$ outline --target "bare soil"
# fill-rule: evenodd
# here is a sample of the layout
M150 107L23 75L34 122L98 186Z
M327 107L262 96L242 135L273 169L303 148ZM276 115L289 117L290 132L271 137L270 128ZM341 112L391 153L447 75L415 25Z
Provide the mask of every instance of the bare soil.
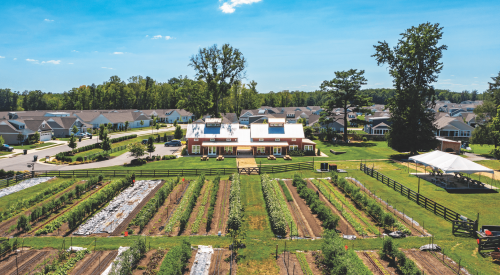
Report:
M191 254L191 258L189 260L183 273L183 275L189 275L192 267L194 263L197 250L192 250Z
M370 256L371 256L373 260L373 256L367 253L371 253L372 252L360 251L355 252L357 253L358 257L362 260L364 264L373 274L380 275L384 275L383 270L381 274L381 272L379 268L370 258ZM387 272L388 272L385 268L384 270Z
M17 224L17 221L20 215L27 215L29 216L33 210L49 201L54 199L54 200L60 197L64 194L70 192L74 189L75 189L76 185L82 183L82 181L75 183L66 189L44 200L29 208L25 211L18 214L7 220L0 223L0 229L1 235L2 237L13 236L19 236L22 232L16 229L9 233L9 228L12 226ZM48 182L52 181L54 180L50 180Z
M227 219L229 212L229 197L230 191L231 181L225 180L221 180L217 197L217 201L214 210L214 216L212 220L212 223L210 228L209 235L217 235L220 230L223 235L225 234Z
M311 236L312 238L319 237L322 235L321 223L317 217L318 216L312 213L312 212L303 199L299 195L295 187L293 187L291 180L285 180L285 182L290 191L298 208L305 219L306 223L306 227L310 230Z
M24 251L22 256L19 252L17 255L17 265L16 262L16 258L10 256L11 260L1 265L2 274L13 275L20 274L24 274L29 272L36 268L37 265L41 263L47 258L56 253L57 253L57 249L45 249L41 250L34 250Z
M358 253L365 252L374 259L378 260L379 263L383 266L386 271L392 275L399 275L396 268L389 262L384 260L379 256L378 251L361 251L356 253L361 257ZM366 259L367 261L366 257L362 259L364 263ZM366 266L370 267L369 265ZM372 269L371 267L370 270Z
M295 254L287 252L283 253L280 253L276 262L280 270L279 274L282 275L287 275L291 274L304 275L299 262L297 258L296 254Z
M412 236L431 235L421 226L417 226L412 223L411 223L406 219L403 216L403 215L398 212L390 211L394 208L389 208L390 204L389 206L386 202L379 200L378 200L381 205L384 209L386 211L392 212L397 219L399 221L405 224L408 229L412 231ZM369 196L375 199L375 198L371 192L371 191L361 186L359 186L361 191L363 191ZM342 192L337 186L333 185L338 191ZM351 181L350 180L351 183L356 184L355 182Z
M355 230L353 226L343 217L340 211L336 209L324 195L318 190L314 184L312 184L308 179L307 182L307 187L317 192L319 195L320 200L324 202L333 212L335 214L339 217L339 222L337 227L343 234L348 235L354 235L359 238L359 235ZM349 209L345 209L350 213ZM354 218L354 214L351 213Z
M137 266L138 267L140 266L146 268L152 256L156 251L157 250L149 250L139 262ZM145 269L143 270L136 268L133 272L132 274L135 275L142 275L145 271Z
M446 266L440 261L430 253L414 249L408 250L403 250L407 257L411 259L415 262L419 269L424 270L425 274L434 275L440 275L438 274L447 275L452 275L456 273Z
M212 255L210 268L209 270L209 274L211 274L224 275L229 274L230 268L230 260L226 261L226 259L230 259L231 254L231 250L220 249L216 248L215 250L214 248L214 254ZM233 269L232 274L236 274L237 268L237 267L233 260Z
M322 274L322 273L318 267L315 262L315 257L314 259L313 252L311 251L307 252L305 252L306 259L313 273L314 274L318 274L318 275Z
M295 233L300 237L310 237L310 235L307 229L301 216L297 213L298 211L293 201L292 202L288 201L285 195L284 196L284 191L280 184L279 186L282 194L280 195L284 197L284 198L287 204L288 209L292 215L292 218L297 226L297 228L292 228L291 231L293 232L288 232L288 235Z
M165 231L158 229L162 226L164 226L169 214L174 208L176 202L176 198L178 198L185 188L185 184L180 184L174 187L174 188L158 211L145 227L141 233L148 235L164 235ZM139 226L133 226L131 227L135 232L139 232Z
M121 235L121 232L124 232L127 228L129 224L137 215L140 211L154 196L158 191L158 190L162 188L165 182L163 179L160 184L159 184L152 190L150 192L134 209L121 224L116 227L114 231L109 235L113 236L117 236Z

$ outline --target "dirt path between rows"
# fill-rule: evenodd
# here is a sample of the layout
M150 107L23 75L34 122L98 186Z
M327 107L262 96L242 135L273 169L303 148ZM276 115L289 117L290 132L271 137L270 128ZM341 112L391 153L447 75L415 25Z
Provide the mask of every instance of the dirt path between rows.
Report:
M407 257L413 260L417 265L419 269L424 270L425 274L434 275L452 275L457 273L454 272L433 256L428 252L421 251L419 250L412 249L408 250L403 250Z
M211 263L208 275L216 274L219 275L224 275L229 274L230 268L230 260L226 261L226 259L230 259L231 251L229 250L219 248L215 248L211 259ZM233 260L233 269L232 274L236 274L237 269L236 265Z
M224 231L226 222L226 218L229 212L229 198L230 188L231 182L227 180L221 180L220 182L219 189L215 206L214 211L214 216L210 228L209 235L217 235L220 230L222 234L226 233Z
M209 187L209 181L206 181L203 186L197 199L196 204L192 211L188 222L186 228L182 234L180 235L186 236L193 235L192 230L198 214L203 202L203 198L206 192L210 192ZM203 225L203 218L206 217L207 208L209 207L205 206L204 212L203 216L199 225L198 232L195 234L197 235L201 233L205 233L202 229L202 224L204 228L207 225ZM206 205L210 205L209 204L210 199L208 198Z
M313 238L322 236L322 232L321 223L317 217L317 215L313 214L309 207L308 207L303 199L299 195L296 188L292 184L292 180L285 180L285 182L289 190L290 190L295 203L298 208L303 216L309 231L310 229L311 237Z
M381 260L379 257L378 253L377 253L370 251L356 251L356 253L361 260L362 260L364 264L373 274L382 275L379 270L380 266L379 268L376 264L375 261L377 261L382 265L381 270L382 268L382 272L386 272L392 275L397 275L396 270L394 267L389 267L389 263Z
M17 262L15 257L10 257L13 259L1 265L2 274L15 275L19 272L19 274L24 274L29 272L35 269L36 265L43 262L47 258L57 253L57 249L47 249L40 250L32 250L24 251L22 255L18 254Z
M297 258L296 254L287 252L283 253L280 253L276 262L280 270L279 273L281 275L287 275L291 274L304 275L303 271L301 269L300 263Z
M82 260L78 261L72 270L71 275L76 275L91 274L95 270L99 271L99 266L100 264L100 271L104 271L107 266L104 268L103 260L110 254L114 251L95 251L86 255Z
M293 201L292 202L288 201L284 193L282 186L278 184L280 189L282 194L281 194L284 198L287 205L289 212L293 215L291 215L294 222L297 226L297 228L292 228L292 232L289 232L289 235L293 235L293 232L296 232L296 234L300 237L310 237L309 231L308 231L302 218L297 212L298 212L298 208L294 207L295 205Z
M187 183L185 183L176 185L173 189L157 212L140 233L144 235L149 235L147 236L156 235L166 235L165 231L160 229L160 227L164 226L166 221L168 218L169 214L172 210L176 204L177 198L181 195L184 190ZM135 232L139 232L139 226L134 226L130 228L132 228Z
M337 228L345 235L354 235L359 238L359 235L354 228L342 215L340 211L336 209L330 201L319 191L315 185L310 182L310 180L307 180L307 186L311 189L318 193L321 201L323 201L333 212L335 214L339 217L339 222ZM346 206L346 210L354 217L355 217L355 215L351 213L349 209L348 210ZM338 201L335 197L334 199ZM342 204L341 202L338 203Z

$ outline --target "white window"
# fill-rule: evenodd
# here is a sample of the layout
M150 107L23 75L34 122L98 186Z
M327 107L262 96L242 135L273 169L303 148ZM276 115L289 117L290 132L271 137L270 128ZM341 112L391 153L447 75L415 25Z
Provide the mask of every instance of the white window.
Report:
M292 141L296 141L296 138L293 138Z
M259 141L264 141L264 139L262 138L260 138Z
M257 152L260 153L265 153L265 147L257 147Z
M276 138L275 141L279 142L281 140L278 138Z
M298 150L298 145L290 145L289 149L290 147L290 151L294 150Z
M312 151L313 149L313 145L304 145L304 150L307 151Z
M200 145L193 145L192 148L192 153L195 154L200 154Z
M194 141L199 141L199 139L197 138L195 138Z
M210 141L215 141L215 138L211 138Z
M225 140L227 141L231 141L231 139L229 138L227 139Z
M232 152L233 151L233 147L231 146L225 146L224 149L225 152Z

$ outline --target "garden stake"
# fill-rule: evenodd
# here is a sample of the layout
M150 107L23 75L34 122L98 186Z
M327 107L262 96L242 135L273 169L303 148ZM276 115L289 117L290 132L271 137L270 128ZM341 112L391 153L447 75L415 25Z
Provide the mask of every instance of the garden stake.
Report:
M278 245L276 245L276 261L278 258Z

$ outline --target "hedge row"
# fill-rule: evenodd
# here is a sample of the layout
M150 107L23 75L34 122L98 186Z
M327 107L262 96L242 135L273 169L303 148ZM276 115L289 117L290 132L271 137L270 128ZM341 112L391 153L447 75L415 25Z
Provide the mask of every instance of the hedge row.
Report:
M189 218L196 204L198 198L200 194L202 188L205 182L205 177L203 173L198 179L194 190L189 200L187 207L184 211L182 216L180 219L180 232L183 232L189 220Z
M394 243L391 238L387 238L387 239L383 244L383 248L380 254L382 258L392 262L394 264L391 266L396 266L400 274L407 275L420 275L421 272L416 265L411 259L407 258L404 252L400 251Z
M73 149L74 150L63 152L56 154L56 159L61 160L65 157L78 153L87 151L101 147L101 143L96 143L92 144ZM110 143L115 143L134 138L138 136L135 134L132 135L129 135L121 137L115 138L110 139Z
M135 218L131 221L130 225L139 225L141 232L143 229L154 216L163 204L166 199L175 186L177 185L178 181L170 180L169 182L164 184L158 191L153 198L151 198L148 202L140 211Z
M317 214L318 219L322 221L323 227L327 229L335 229L337 226L339 221L339 217L333 214L330 208L325 205L325 203L320 200L318 195L313 190L308 188L306 182L296 173L293 180L293 186L297 187L297 190L300 197L304 199L314 214Z
M285 214L283 210L278 197L273 187L273 179L272 181L266 173L261 176L261 185L266 206L268 213L270 219L271 227L275 235L279 237L285 237L287 234L286 226L287 228L287 222L285 219Z
M33 206L42 201L46 199L54 194L58 193L72 185L77 181L74 179L70 179L72 180L65 181L48 188L44 190L29 198L14 202L10 205L8 209L0 213L0 222L12 217L26 209Z
M183 240L182 244L178 246L172 248L166 255L159 270L158 275L175 275L182 274L183 270L186 266L188 262L191 257L191 245L187 240Z
M207 232L210 231L211 227L211 225L215 209L215 205L217 200L217 196L219 188L220 182L220 176L217 176L214 180L213 182L214 184L211 191L212 192L211 194L210 205L208 210L206 228Z
M240 179L240 174L232 174L232 181L230 189L229 206L229 215L227 221L227 226L229 230L237 230L241 227L242 223L242 217L243 215L242 210L243 210L241 202L241 197L240 190L241 192Z
M339 178L337 173L333 172L331 176L332 181L335 183L347 194L364 209L368 213L387 228L392 227L396 227L400 231L410 236L412 232L401 223L396 220L392 213L386 212L383 209L377 201L370 197L365 195L356 185L348 181L343 178Z
M96 193L62 216L54 220L40 229L36 231L36 235L44 234L52 232L59 228L64 222L68 222L70 230L75 229L79 224L85 220L86 216L91 214L95 211L99 209L105 204L115 197L118 193L132 184L132 178L136 178L133 173L132 176L128 175L125 178L113 183L109 184Z

